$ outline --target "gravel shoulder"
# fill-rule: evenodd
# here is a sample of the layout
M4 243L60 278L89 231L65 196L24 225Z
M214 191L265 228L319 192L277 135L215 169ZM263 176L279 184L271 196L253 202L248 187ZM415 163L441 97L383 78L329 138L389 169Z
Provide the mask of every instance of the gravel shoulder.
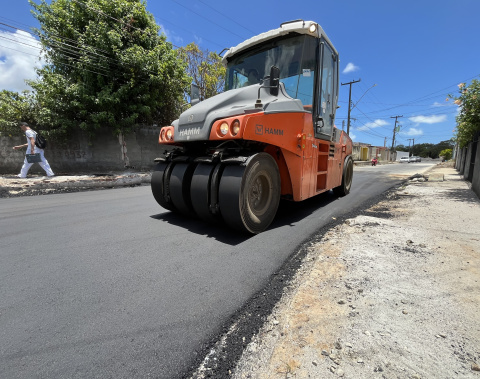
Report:
M0 198L4 198L41 195L74 192L112 188L116 188L149 184L151 180L151 173L131 172L124 172L122 173L115 173L88 175L57 175L50 178L45 176L31 175L26 178L19 178L13 175L0 176Z
M429 177L443 177L444 181L413 181L390 193L389 197L352 219L347 220L326 233L321 241L311 245L300 270L265 324L247 346L232 375L236 379L253 378L480 378L480 314L477 307L480 302L480 201L454 168L439 164L429 173Z

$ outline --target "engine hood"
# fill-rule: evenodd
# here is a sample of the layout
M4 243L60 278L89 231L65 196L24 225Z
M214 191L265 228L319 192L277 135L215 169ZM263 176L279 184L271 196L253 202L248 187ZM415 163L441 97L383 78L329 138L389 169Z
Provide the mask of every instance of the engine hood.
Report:
M182 113L180 117L172 123L175 129L175 142L194 141L208 140L213 123L217 120L244 114L258 112L272 113L289 112L305 112L301 101L290 97L286 92L282 82L278 96L271 96L268 88L260 88L260 84L250 86L243 88L230 90L210 98L201 102ZM260 90L260 96L263 105L263 109L255 109L255 103L258 97L259 88Z

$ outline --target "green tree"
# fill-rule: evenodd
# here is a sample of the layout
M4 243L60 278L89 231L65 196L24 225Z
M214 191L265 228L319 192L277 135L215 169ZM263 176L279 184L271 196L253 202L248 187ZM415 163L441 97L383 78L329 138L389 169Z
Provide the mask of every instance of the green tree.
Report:
M0 135L6 135L19 134L20 130L17 125L21 120L35 125L35 102L32 93L28 91L24 91L21 93L5 90L1 90L0 93Z
M159 35L159 27L150 13L146 11L144 0L54 0L50 1L42 0L38 4L29 0L34 9L33 13L41 25L40 30L36 30L44 49L47 65L38 70L39 80L29 82L35 93L38 104L37 118L39 123L53 129L56 134L66 134L70 129L80 128L92 135L101 127L109 127L116 134L130 132L135 125L142 123L168 124L177 117L185 88L189 85L189 79L185 72L185 65L164 35Z
M222 63L222 59L217 53L206 50L202 50L195 43L191 43L184 47L179 49L180 58L186 62L188 75L192 78L193 82L200 87L200 99L202 100L216 95L224 90L225 78L226 69Z
M480 131L480 81L474 78L468 87L465 82L458 85L459 89L459 96L449 96L455 98L454 103L460 106L460 112L456 118L457 123L456 130L456 138L460 147L464 147L473 140L475 134Z
M441 156L446 160L450 160L452 157L452 149L444 149L446 150L442 150L439 154L439 156Z
M442 154L440 154L442 150L448 149L452 149L455 145L455 143L453 139L444 141L432 146L429 156L433 158L437 158Z

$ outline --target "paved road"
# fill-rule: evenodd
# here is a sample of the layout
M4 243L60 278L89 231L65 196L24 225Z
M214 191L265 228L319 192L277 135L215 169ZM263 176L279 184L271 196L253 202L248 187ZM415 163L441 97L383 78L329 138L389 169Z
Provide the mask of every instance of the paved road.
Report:
M273 224L266 232L254 237L239 236L226 229L179 217L158 207L147 187L5 199L0 200L0 378L143 378L147 377L166 378L182 377L202 356L208 343L221 332L221 327L249 298L263 287L270 277L302 242L328 222L384 191L409 175L427 170L433 163L356 167L351 195L339 199L328 193L298 204L283 203Z

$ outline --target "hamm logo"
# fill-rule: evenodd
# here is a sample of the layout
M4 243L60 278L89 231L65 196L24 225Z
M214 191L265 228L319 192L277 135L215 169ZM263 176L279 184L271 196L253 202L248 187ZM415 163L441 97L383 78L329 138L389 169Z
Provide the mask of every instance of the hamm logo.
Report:
M283 136L284 134L284 130L282 129L278 129L266 127L264 129L263 125L261 125L257 124L255 127L255 134L260 135L276 135Z
M199 135L200 133L200 128L188 128L190 129L185 129L180 131L179 134L181 136L186 136Z

